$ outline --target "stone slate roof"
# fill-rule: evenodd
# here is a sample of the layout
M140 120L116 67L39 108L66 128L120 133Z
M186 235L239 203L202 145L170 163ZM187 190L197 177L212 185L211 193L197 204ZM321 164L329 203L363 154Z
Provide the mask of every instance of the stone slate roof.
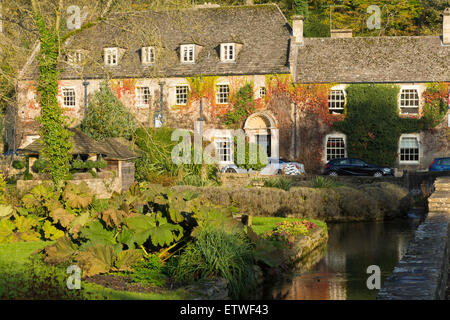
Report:
M73 144L72 153L73 155L84 154L95 154L108 155L109 151L102 146L102 145L79 130L80 129L73 128L67 129L74 133L73 138ZM40 152L43 146L39 139L22 149L18 150L20 153L28 155L38 155Z
M89 51L90 57L84 67L70 67L64 62L65 69L61 74L61 79L80 79L81 74L88 78L100 78L108 75L113 78L170 77L185 77L199 75L235 75L289 73L289 44L291 28L277 5L262 5L188 9L184 10L152 11L114 14L105 21L74 36L67 43L68 49ZM229 42L241 43L243 46L239 52L235 63L221 63L219 53L220 44ZM195 44L201 45L201 50L195 64L182 64L179 57L181 44ZM159 59L157 54L157 67L141 65L140 48L153 45L160 48ZM118 66L105 66L103 60L103 49L109 47L118 47L126 50ZM26 70L24 78L32 79L37 77L36 61Z
M296 67L296 83L334 83L377 82L421 82L450 81L450 46L442 46L441 37L435 36L417 36L415 37L366 37L344 38L304 38L304 46L299 46Z
M107 138L100 142L100 143L105 150L107 150L107 155L106 159L115 160L128 160L138 158L139 154L129 149L129 143L126 139L122 138Z

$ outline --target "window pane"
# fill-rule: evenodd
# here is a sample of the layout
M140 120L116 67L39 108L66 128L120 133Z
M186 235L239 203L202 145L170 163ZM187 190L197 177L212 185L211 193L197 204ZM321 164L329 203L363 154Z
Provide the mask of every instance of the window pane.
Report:
M67 107L72 107L76 105L75 96L75 90L70 88L64 88L62 89L63 97L63 105Z
M344 158L345 156L345 145L344 140L343 138L333 137L329 137L327 141L326 151L327 161L337 158Z
M177 86L176 89L176 104L179 105L186 105L188 101L188 86Z
M228 103L229 93L229 86L227 85L218 85L217 88L216 99L216 103L221 104L226 104Z
M216 139L216 153L220 162L228 162L232 161L232 153L231 146L232 148L231 141L229 138L218 138L220 139Z
M400 110L401 114L418 114L420 101L418 91L415 89L402 89L400 96Z
M328 95L328 104L330 113L336 113L341 114L344 112L345 100L345 96L343 90L331 90Z
M405 137L407 138L402 138L400 142L400 161L407 162L418 162L419 160L419 143L417 138L411 137Z

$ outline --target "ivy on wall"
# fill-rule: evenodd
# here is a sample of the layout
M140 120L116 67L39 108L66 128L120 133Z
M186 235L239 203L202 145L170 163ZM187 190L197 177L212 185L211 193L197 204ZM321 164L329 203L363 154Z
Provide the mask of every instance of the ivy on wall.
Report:
M350 157L358 157L375 164L393 166L397 157L399 137L404 133L413 133L432 128L439 124L445 115L446 111L445 101L443 91L444 85L430 84L424 93L425 103L421 117L412 118L403 118L399 116L398 99L400 89L397 85L367 84L355 84L347 87L347 114L344 120L333 124L333 128L347 135L347 152Z
M36 15L36 20L39 32L41 48L38 57L39 78L37 90L39 97L41 108L41 115L38 119L41 125L40 134L43 138L42 156L49 161L48 170L56 187L60 181L67 180L70 176L70 166L72 143L70 138L72 134L67 129L67 120L57 100L59 72L57 67L59 51L59 44L57 35L46 27L44 20L40 15Z

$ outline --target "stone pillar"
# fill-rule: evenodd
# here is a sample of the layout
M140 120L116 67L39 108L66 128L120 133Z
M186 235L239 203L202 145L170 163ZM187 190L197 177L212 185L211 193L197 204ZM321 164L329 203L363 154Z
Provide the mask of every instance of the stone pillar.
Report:
M444 45L450 45L450 8L446 8L444 11L443 16L443 41Z

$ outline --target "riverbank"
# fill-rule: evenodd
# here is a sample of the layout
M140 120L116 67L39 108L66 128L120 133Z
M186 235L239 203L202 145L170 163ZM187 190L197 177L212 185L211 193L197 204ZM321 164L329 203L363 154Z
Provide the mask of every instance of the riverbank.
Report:
M204 199L216 204L227 206L235 206L244 214L255 216L278 217L312 218L329 222L376 221L401 217L405 216L408 210L413 205L413 198L407 189L395 183L380 181L371 183L355 184L337 184L330 188L318 188L303 186L299 187L295 186L286 191L278 188L258 187L206 187L178 186L173 189L186 191L187 190L199 193Z
M417 229L414 239L410 242L406 253L395 269L393 273L384 284L376 299L385 300L443 300L448 299L448 280L450 253L449 255L450 233L450 177L438 177L434 183L435 191L428 199L428 205L430 212L425 220Z

